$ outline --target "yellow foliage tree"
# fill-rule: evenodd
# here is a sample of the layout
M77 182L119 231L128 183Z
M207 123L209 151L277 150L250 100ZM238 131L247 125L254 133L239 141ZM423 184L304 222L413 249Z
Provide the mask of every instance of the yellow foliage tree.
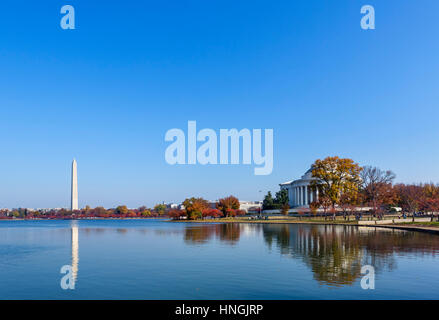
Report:
M319 159L315 161L312 167L312 176L317 179L311 182L311 187L314 189L318 189L319 193L319 197L325 198L330 202L333 212L335 212L335 205L339 204L343 194L347 194L351 195L358 193L361 181L360 177L361 167L351 159L347 158L340 158L336 156L332 157L328 157L322 160Z

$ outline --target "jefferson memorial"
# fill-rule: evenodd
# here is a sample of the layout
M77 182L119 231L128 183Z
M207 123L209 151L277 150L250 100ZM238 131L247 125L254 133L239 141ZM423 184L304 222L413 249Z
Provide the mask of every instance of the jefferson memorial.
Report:
M317 179L312 177L312 167L299 179L285 182L280 184L281 190L287 190L289 199L289 203L290 207L298 207L309 208L309 204L314 201L318 199L318 190L311 190L310 186L312 181Z

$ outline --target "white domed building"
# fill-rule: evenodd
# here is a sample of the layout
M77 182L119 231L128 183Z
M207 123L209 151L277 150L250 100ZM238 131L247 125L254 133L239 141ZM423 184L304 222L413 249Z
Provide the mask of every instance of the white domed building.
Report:
M297 208L301 207L305 208L309 208L309 204L314 201L318 199L318 190L313 191L310 187L312 181L318 179L312 177L312 167L299 179L285 182L280 184L281 190L287 190L289 199L289 203L290 207Z

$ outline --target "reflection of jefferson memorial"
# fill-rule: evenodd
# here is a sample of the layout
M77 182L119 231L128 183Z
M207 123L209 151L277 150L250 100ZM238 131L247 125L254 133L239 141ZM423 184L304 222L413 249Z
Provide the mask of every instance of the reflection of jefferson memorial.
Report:
M281 190L285 189L288 193L289 201L289 205L292 207L304 207L308 208L310 203L318 199L318 190L313 191L310 187L311 181L316 180L312 176L312 167L298 180L288 181L280 184Z

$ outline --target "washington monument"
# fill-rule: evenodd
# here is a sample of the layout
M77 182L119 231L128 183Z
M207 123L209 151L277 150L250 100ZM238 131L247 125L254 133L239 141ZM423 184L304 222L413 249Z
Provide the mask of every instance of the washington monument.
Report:
M72 166L72 175L71 194L71 210L78 210L78 190L77 171L77 163L75 159L73 159Z

